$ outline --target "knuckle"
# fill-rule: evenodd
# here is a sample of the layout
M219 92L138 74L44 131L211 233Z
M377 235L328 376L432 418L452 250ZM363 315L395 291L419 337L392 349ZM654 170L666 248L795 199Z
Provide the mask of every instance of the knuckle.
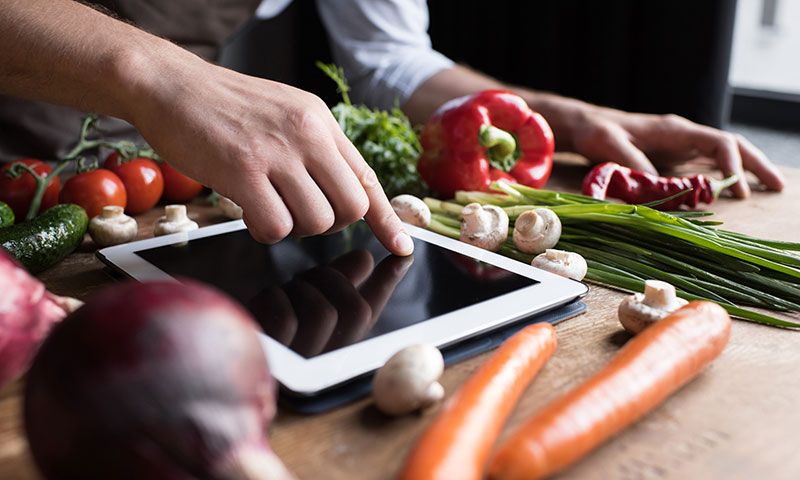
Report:
M381 188L379 180L376 174L373 169L365 164L361 171L357 175L360 182L365 189L369 191L377 188Z
M332 212L329 208L325 213L321 211L314 215L308 217L302 224L298 223L294 232L298 235L308 236L311 235L318 235L327 232L334 224L334 216Z
M320 135L325 130L325 124L321 116L316 109L300 109L302 110L292 112L289 116L289 123L292 128L301 135L308 137L315 137Z
M735 147L737 143L737 139L735 135L729 132L720 131L719 136L720 142L726 147L730 148Z
M614 132L613 128L609 124L601 123L594 126L591 132L592 137L598 140L605 140L613 136Z
M341 212L337 216L337 222L350 224L364 217L369 209L369 201L365 194L360 194L345 205Z
M251 236L257 241L261 243L270 244L276 243L285 238L290 234L293 228L293 224L291 220L287 221L280 221L261 226L262 225L248 225Z
M382 217L379 224L387 228L391 228L395 227L400 228L400 221L399 219L393 210L389 210L389 211L382 215Z
M294 226L293 222L290 220L282 222L276 223L273 228L273 234L275 238L279 240L284 238L288 236L291 232Z
M676 114L670 113L661 116L661 120L666 126L674 128L679 128L684 127L690 122L685 118Z

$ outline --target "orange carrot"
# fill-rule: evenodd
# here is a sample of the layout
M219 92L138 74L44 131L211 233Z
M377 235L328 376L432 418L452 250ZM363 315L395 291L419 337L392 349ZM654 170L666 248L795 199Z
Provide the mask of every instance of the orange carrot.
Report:
M725 309L711 302L693 302L646 329L629 341L604 369L563 397L554 401L530 420L500 447L490 464L490 479L535 479L545 477L562 470L611 437L636 421L693 378L723 351L729 337L731 321Z
M423 434L409 456L399 478L413 480L437 479L448 480L466 480L482 478L493 446L507 418L525 389L557 347L555 329L548 323L539 323L525 328L507 340L462 386L446 404L438 416Z

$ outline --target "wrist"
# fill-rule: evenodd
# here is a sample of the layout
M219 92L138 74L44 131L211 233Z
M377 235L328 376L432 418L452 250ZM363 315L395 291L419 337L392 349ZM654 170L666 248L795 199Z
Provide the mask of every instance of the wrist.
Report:
M553 130L557 149L570 151L574 150L574 142L575 134L586 117L600 107L579 100L559 96L554 94L534 91L526 89L514 89L520 95L533 110L541 114L546 120Z
M135 126L151 111L159 104L178 95L180 90L186 90L186 84L183 80L187 71L201 64L207 64L202 59L178 46L160 38L145 34L116 51L110 63L113 94L112 108L106 113L123 119Z

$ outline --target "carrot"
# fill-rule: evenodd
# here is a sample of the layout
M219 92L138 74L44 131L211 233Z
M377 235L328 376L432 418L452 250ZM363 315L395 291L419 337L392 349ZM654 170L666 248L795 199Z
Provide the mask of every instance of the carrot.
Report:
M482 478L493 446L507 418L525 389L557 347L555 329L548 323L539 323L525 328L507 340L462 386L445 405L441 412L417 442L400 474L400 478L412 480L438 479L447 480L465 480Z
M722 352L729 338L731 319L723 308L711 302L691 302L686 306L647 328L628 342L603 370L563 397L554 401L530 420L500 447L490 464L489 474L491 479L533 479L545 477L562 470L611 437L636 421L689 381Z

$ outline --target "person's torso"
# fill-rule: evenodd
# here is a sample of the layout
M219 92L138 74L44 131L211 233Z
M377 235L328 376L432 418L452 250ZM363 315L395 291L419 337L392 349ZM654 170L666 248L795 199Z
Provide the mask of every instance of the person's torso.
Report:
M261 0L93 0L92 3L125 21L131 22L149 33L166 38L210 61L216 60L224 41L252 16ZM76 141L83 112L71 108L0 95L0 162L9 161L23 157L53 159L62 154ZM129 124L117 119L103 118L100 125L110 138L123 138L136 139L136 132Z

